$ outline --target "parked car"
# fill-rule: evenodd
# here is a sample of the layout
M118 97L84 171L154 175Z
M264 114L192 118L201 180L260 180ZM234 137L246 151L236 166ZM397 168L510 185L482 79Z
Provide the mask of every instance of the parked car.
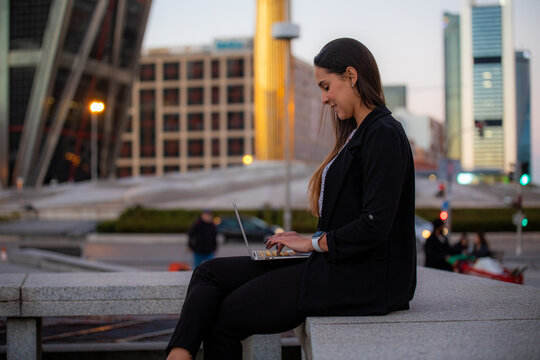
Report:
M432 223L426 220L419 216L415 215L415 225L416 239L417 251L422 250L425 243L427 239L431 234L433 230L433 226Z
M259 218L252 216L242 216L242 224L247 237L249 241L258 242L263 242L268 237L276 233L283 232L283 229L278 226L269 224ZM236 240L241 241L243 240L240 228L237 220L235 216L224 216L220 218L216 218L218 237L218 242L226 242L230 240Z

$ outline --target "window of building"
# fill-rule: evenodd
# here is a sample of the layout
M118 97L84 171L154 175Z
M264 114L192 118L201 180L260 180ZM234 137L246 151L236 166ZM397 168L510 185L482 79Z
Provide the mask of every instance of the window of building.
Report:
M240 58L238 59L228 59L227 62L227 77L232 78L239 77L243 77L244 75L244 59Z
M168 166L164 166L164 173L177 172L181 171L180 170L180 167L177 165L166 165Z
M188 166L188 170L199 170L204 168L205 167L201 164L189 164Z
M164 89L163 90L163 105L167 106L171 106L178 105L179 103L179 89L177 88L166 88Z
M132 142L130 141L126 141L122 142L120 157L123 158L130 158L132 155Z
M154 81L155 79L155 64L141 64L140 67L140 80L143 81Z
M244 101L244 89L243 85L233 85L227 87L227 98L228 104L232 104L243 103Z
M120 178L132 176L132 168L130 167L117 167L117 169L116 173L118 178Z
M203 77L203 70L204 64L203 66L203 61L189 61L187 64L187 75L188 79L202 79Z
M212 76L213 79L216 79L220 77L220 64L219 60L212 60L211 64Z
M227 128L230 130L239 130L244 129L245 125L244 124L244 113L242 112L228 112L227 123Z
M191 139L189 140L188 141L188 157L202 157L203 155L203 147L204 149L203 143L203 139Z
M203 103L204 98L203 93L203 88L201 87L191 87L189 88L188 89L188 105L202 105Z
M155 155L155 90L140 90L140 157L154 157Z
M229 139L228 140L228 144L227 150L228 156L242 156L244 153L244 139L242 138L231 138Z
M216 112L214 112L213 114L212 112L212 117L211 121L212 125L212 130L219 130L220 128L220 114Z
M212 104L219 104L220 100L220 90L219 86L213 86L212 89Z
M140 174L143 175L154 175L155 173L155 166L141 166L140 169Z
M164 143L164 157L179 157L179 141L177 140L165 140Z
M170 132L178 131L179 129L179 114L165 114L164 116L163 127L163 131Z
M212 139L212 156L219 156L220 154L220 143L219 139Z
M126 123L126 127L125 132L130 133L132 132L132 123L133 119L132 119L131 115L129 115Z
M178 80L179 78L179 63L177 62L165 62L163 65L163 79L166 80Z
M188 131L202 131L203 129L204 122L203 121L203 114L201 113L191 113L189 114L188 115Z

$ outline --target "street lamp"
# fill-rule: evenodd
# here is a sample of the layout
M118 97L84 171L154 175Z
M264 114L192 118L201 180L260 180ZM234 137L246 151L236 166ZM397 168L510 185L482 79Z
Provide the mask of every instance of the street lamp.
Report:
M282 40L286 41L285 48L285 81L284 104L284 120L285 132L284 130L285 144L284 148L285 156L285 201L283 219L285 232L291 230L291 222L292 218L291 209L291 192L290 188L291 176L291 165L290 130L289 108L290 70L290 40L299 37L299 26L289 22L290 2L286 0L285 9L285 21L272 24L272 37L277 40Z
M98 177L97 170L97 117L99 113L103 112L105 106L103 102L99 101L95 101L90 104L91 118L91 177L92 181L96 181Z

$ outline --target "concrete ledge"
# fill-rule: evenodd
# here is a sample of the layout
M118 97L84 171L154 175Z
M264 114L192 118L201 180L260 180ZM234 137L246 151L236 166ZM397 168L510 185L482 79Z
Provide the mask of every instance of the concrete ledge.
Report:
M134 268L109 264L96 261L90 261L73 256L65 255L50 251L34 249L23 249L19 250L14 250L10 251L9 256L11 262L19 264L24 264L48 270L56 271L69 272L91 271L96 272L119 272L138 271Z
M29 274L21 290L21 316L26 317L68 316L83 315L116 315L139 314L178 314L181 309L191 274L191 272L127 272L123 273L80 273L75 276L71 274Z
M308 359L352 359L360 356L364 359L442 358L447 359L482 358L540 358L540 289L470 276L418 267L418 287L410 310L397 312L384 316L346 317L309 317L303 327L297 331Z
M20 304L21 294L20 290L27 276L26 274L2 274L0 277L0 317L17 317L21 315L21 308Z

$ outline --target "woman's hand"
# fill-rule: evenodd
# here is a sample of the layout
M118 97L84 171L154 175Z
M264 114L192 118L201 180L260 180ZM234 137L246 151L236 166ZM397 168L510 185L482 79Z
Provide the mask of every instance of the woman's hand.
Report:
M284 246L286 246L295 251L300 252L310 252L314 250L311 241L311 239L302 237L298 233L294 232L285 232L276 234L269 238L265 242L267 250L271 248L276 245L278 254L280 253Z
M182 348L172 348L167 358L167 360L192 360L192 357L190 353L186 350Z

